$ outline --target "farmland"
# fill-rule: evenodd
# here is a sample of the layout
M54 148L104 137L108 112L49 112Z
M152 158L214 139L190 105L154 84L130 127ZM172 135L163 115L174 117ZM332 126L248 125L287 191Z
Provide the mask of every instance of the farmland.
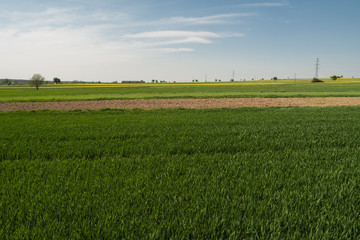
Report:
M147 84L76 84L70 85L66 84L41 86L39 92L33 87L26 86L0 86L0 101L14 102L41 101L63 101L129 99L176 98L215 98L256 97L349 97L360 96L360 78L354 78L352 79L343 79L335 81L327 80L323 83L310 83L310 80L291 80L265 81L196 83Z
M188 109L146 110L54 111L10 112L0 113L0 197L0 237L21 239L52 238L82 239L86 238L165 239L218 239L222 238L243 239L302 239L350 239L359 236L360 189L359 184L360 162L360 107L334 107L314 108L249 108L193 110Z

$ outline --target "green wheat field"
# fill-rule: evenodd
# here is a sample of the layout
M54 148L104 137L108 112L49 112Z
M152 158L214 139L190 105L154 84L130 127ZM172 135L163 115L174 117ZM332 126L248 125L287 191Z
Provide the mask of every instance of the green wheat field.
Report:
M196 110L179 109L167 110L136 110L62 111L0 112L0 239L357 239L360 234L360 107L313 107L309 108L251 108Z
M40 86L39 92L35 88L27 85L11 86L0 86L0 102L54 101L94 100L128 99L171 98L219 98L242 97L360 97L360 78L349 78L333 81L325 78L323 83L311 83L311 79L283 80L272 81L268 80L261 81L231 82L186 83L138 84L61 84L57 85L51 84Z

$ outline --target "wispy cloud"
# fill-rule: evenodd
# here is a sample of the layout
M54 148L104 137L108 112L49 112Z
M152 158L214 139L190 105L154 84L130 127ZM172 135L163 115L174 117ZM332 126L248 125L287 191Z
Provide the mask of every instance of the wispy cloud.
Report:
M153 27L166 26L181 26L186 27L198 25L220 25L233 24L243 22L243 18L253 16L257 16L258 14L254 12L244 12L242 13L228 13L198 17L193 17L177 16L166 18L162 18L154 20L148 21L132 21L126 24L132 27L148 27L155 26Z
M35 28L45 27L60 26L67 25L73 21L75 15L72 15L73 9L50 8L42 11L34 12L22 12L18 11L6 12L0 12L0 13L4 19L3 23L6 23L6 26L9 27L17 28L21 30L27 29L28 31Z
M256 3L242 4L236 5L239 7L255 7L253 8L262 7L280 7L287 6L290 4L286 1L282 1L280 2L260 2Z
M166 20L166 22L171 23L176 23L197 24L223 24L231 22L230 20L241 17L245 17L257 15L254 13L230 13L228 14L221 14L208 16L196 18L188 17L173 17L169 19Z
M245 34L237 33L219 33L204 31L152 31L150 32L142 32L134 34L127 34L123 36L124 39L128 39L141 40L135 43L139 47L150 48L168 45L173 45L175 46L187 44L210 44L213 42L211 39L223 38L234 37L243 37ZM170 52L168 53L177 52L191 52L195 50L192 48L160 48L161 52ZM163 41L164 38L167 41Z
M105 11L97 10L85 12L80 8L49 8L38 11L18 11L0 12L0 28L3 26L16 28L22 31L29 31L40 28L72 28L95 27L99 28L100 27L108 26L124 22L124 25L130 21L130 16L124 13L118 12Z
M201 29L207 29L212 26L201 27L204 25L227 24L238 22L239 18L257 15L254 13L228 13L204 16L200 17L187 17L179 16L175 17L163 18L146 22L133 16L120 12L115 12L109 9L105 10L94 9L93 11L84 11L80 6L70 8L49 8L31 12L10 11L6 12L1 12L0 21L0 43L7 46L11 45L15 49L22 49L31 52L31 49L38 49L48 47L48 49L57 48L63 49L57 54L76 52L80 49L86 47L87 51L94 51L101 46L101 50L114 49L124 52L139 50L152 50L165 53L190 52L195 51L195 44L212 44L215 39L239 37L245 36L241 33L221 33L210 31L201 31ZM191 27L198 25L199 31L185 31ZM171 30L162 31L150 31L155 29L168 28ZM7 19L6 24L1 24L1 19ZM172 29L184 28L184 31L173 30ZM149 31L136 31L136 30L148 29Z
M160 42L153 44L154 46L157 45L166 45L183 44L197 43L200 44L209 44L213 42L211 40L199 37L188 37L186 38L180 39L168 41Z
M123 37L128 38L165 38L190 37L208 37L212 38L217 37L221 37L217 34L212 32L200 31L151 31L149 32L143 32L135 34L127 34Z
M158 48L156 49L152 49L152 51L160 52L165 53L172 53L187 52L191 52L195 51L194 49L190 48Z

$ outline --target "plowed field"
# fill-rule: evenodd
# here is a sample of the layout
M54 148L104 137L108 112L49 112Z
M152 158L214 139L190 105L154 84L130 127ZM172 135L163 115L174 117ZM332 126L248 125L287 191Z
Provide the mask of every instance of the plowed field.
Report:
M94 110L107 108L116 109L131 109L135 108L144 109L171 108L191 108L195 109L216 108L227 108L250 107L278 107L297 106L301 107L312 106L353 106L360 105L360 97L332 97L318 98L313 98L218 98L196 99L152 99L118 100L85 101L72 101L50 102L0 102L0 111L9 111L24 110L26 111L44 109L57 110Z

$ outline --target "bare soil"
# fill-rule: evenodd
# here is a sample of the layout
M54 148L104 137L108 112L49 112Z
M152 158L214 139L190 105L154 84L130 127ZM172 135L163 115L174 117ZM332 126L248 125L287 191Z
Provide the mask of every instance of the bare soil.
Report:
M281 107L296 106L300 107L317 106L355 106L360 105L360 97L327 97L323 98L317 97L312 98L220 98L198 99L147 99L125 100L111 100L89 101L75 101L53 102L0 102L0 112L9 111L23 110L27 111L44 109L55 110L94 110L107 108L114 109L131 109L135 108L144 109L175 108L190 108L195 109L218 108L260 107Z

